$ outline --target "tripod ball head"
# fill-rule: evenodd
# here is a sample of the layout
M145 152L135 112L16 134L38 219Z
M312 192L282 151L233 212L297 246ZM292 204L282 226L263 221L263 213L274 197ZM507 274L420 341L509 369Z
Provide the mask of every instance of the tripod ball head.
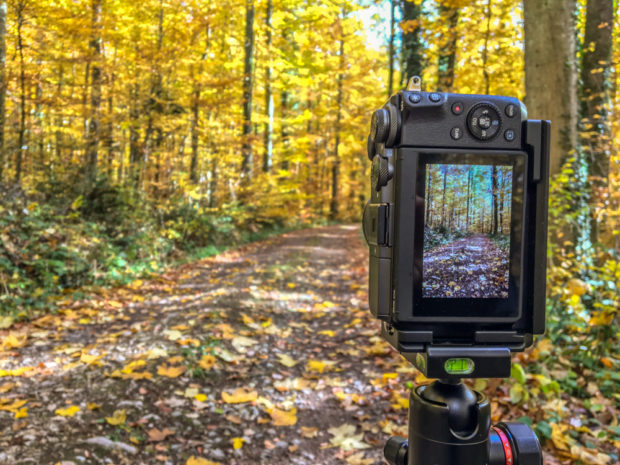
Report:
M529 426L518 422L504 422L491 427L490 422L490 405L486 396L470 389L460 382L437 381L432 384L418 387L411 394L410 407L409 440L399 437L393 437L387 443L384 449L384 456L390 465L542 465L542 454L540 445L535 434Z

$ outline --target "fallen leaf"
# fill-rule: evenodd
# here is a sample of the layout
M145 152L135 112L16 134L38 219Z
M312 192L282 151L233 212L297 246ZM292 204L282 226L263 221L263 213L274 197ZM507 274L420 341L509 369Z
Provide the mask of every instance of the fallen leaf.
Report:
M297 418L296 414L297 412L296 407L289 411L280 410L275 407L268 412L270 415L275 426L294 426L297 422Z
M199 362L199 366L203 369L207 371L211 370L215 365L217 360L215 356L211 355L203 355L200 361Z
M279 354L278 353L279 363L287 367L291 368L297 365L299 362L295 360L287 354Z
M239 437L236 437L232 439L233 448L236 450L241 449L245 441L243 438Z
M2 340L2 349L6 350L23 347L26 344L27 336L26 334L18 335L12 332L5 336Z
M116 426L125 423L126 419L126 410L122 409L124 410L116 410L111 417L105 417L106 422L110 424L111 425Z
M250 402L257 400L258 395L256 391L247 391L242 388L238 388L233 394L228 394L227 392L223 391L221 395L223 401L230 404Z
M57 409L55 410L55 414L60 416L67 417L73 417L79 410L80 412L80 407L76 406L69 406L69 407L62 409Z
M306 438L313 438L317 436L318 434L318 428L316 427L308 427L302 426L301 429L301 435Z
M218 462L213 462L209 460L202 458L191 456L187 461L185 465L222 465Z
M171 378L175 378L183 374L186 370L186 366L168 366L164 364L158 367L157 374L163 376Z
M14 417L15 419L26 418L28 415L28 409L27 407L23 407L16 412L15 411Z
M164 430L158 430L160 429L153 428L147 432L150 441L155 442L163 441L165 438L175 433L175 431L167 428L162 429Z
M356 426L349 424L344 424L339 427L334 427L329 429L328 432L334 436L330 439L330 443L334 446L339 447L345 451L364 449L370 447L368 444L362 441L363 433L355 434L356 430Z
M322 373L328 370L336 363L332 361L309 360L307 364L307 371Z

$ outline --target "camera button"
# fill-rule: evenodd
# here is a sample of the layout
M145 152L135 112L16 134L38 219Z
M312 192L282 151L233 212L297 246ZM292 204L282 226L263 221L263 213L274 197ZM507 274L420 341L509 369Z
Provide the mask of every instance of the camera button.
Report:
M507 141L512 142L515 138L515 132L511 129L509 129L505 131L504 136Z
M420 93L411 93L413 94L409 94L408 99L410 103L416 104L420 102L421 101L421 97Z
M510 118L514 117L516 113L516 106L512 104L510 104L506 106L505 110L505 114Z
M452 139L457 140L461 139L463 135L463 131L462 128L458 127L453 127L451 130L450 134L452 138Z
M441 101L441 95L438 93L434 92L429 95L429 100L432 102L436 103L440 101Z
M456 102L452 105L451 109L453 113L453 114L458 115L462 114L464 110L464 106L463 106L462 102Z

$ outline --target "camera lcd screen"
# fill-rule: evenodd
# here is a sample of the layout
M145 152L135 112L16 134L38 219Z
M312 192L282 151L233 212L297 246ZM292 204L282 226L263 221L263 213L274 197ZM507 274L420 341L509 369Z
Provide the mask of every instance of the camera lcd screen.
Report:
M507 299L509 295L510 258L513 179L513 166L498 164L464 164L430 163L425 165L424 232L422 266L422 297L427 298L492 298Z

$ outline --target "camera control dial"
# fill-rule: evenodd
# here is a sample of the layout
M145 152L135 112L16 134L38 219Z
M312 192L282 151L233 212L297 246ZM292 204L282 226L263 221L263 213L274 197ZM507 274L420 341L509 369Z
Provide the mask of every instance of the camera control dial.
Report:
M370 137L374 143L383 143L387 140L389 132L390 124L390 119L389 114L387 110L382 108L373 113L371 121Z
M494 105L490 103L479 103L471 109L467 117L467 123L469 130L474 137L483 141L490 140L498 134L502 126L502 122L499 109Z
M390 164L387 158L378 156L373 159L371 174L371 183L375 190L378 191L383 187L392 179L393 175L393 168Z

